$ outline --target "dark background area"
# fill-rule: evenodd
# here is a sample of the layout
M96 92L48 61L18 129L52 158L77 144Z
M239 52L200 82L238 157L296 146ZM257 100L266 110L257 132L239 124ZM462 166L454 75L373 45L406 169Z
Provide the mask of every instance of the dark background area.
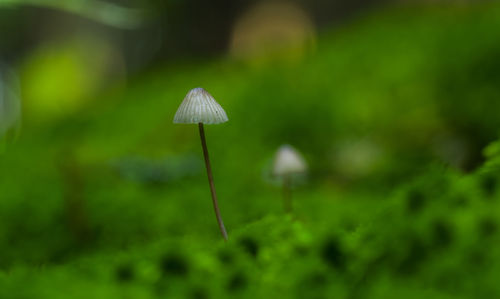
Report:
M181 58L206 57L216 57L228 50L232 27L242 14L260 2L251 0L221 0L206 2L193 0L185 1L174 0L160 1L108 1L121 6L138 10L141 17L141 27L133 29L123 29L97 23L84 16L79 16L65 10L61 10L56 7L36 6L29 4L19 6L12 4L1 10L1 25L0 32L4 38L1 43L3 60L14 60L27 50L47 39L47 35L54 34L53 38L67 37L86 30L103 31L117 39L127 53L128 62L138 67L149 67L161 61L170 61ZM312 18L318 28L329 28L342 25L353 17L381 6L385 6L392 1L377 0L335 1L312 0L314 1L290 1L306 11ZM91 10L100 6L83 1L82 10Z

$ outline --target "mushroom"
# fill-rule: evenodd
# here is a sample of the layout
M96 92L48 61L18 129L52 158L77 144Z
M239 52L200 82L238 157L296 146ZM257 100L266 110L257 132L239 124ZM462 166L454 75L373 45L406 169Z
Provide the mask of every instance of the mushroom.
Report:
M273 175L277 177L282 179L283 189L283 198L284 208L287 213L291 213L293 209L292 207L291 192L292 177L303 174L307 171L307 165L303 157L296 149L289 145L282 145L276 153L273 168Z
M198 124L201 141L207 173L214 209L219 227L220 230L225 241L227 241L228 237L220 212L218 204L214 182L209 158L204 129L204 124L217 124L226 122L228 119L224 110L208 92L202 88L194 88L188 92L175 114L173 122L183 124Z

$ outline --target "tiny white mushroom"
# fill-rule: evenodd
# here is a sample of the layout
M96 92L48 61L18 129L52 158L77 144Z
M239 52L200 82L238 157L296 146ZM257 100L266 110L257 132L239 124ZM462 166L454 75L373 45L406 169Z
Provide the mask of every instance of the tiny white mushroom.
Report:
M283 180L283 193L284 207L286 212L291 213L292 211L291 188L291 180L294 175L303 174L307 171L307 164L305 160L302 156L296 149L289 145L282 145L278 150L275 157L273 168L273 174Z
M273 171L274 175L281 176L303 173L307 171L307 165L304 159L300 153L296 149L289 145L282 145L278 150L275 157Z
M174 123L191 124L203 123L204 124L217 124L227 122L228 120L226 113L219 103L203 88L195 88L190 90L179 107L174 117Z
M217 199L215 188L204 130L204 124L216 124L228 121L228 119L225 111L205 89L201 88L194 88L188 92L175 114L173 122L183 124L198 124L200 136L209 183L213 205L220 231L225 241L227 241L228 237L220 212Z

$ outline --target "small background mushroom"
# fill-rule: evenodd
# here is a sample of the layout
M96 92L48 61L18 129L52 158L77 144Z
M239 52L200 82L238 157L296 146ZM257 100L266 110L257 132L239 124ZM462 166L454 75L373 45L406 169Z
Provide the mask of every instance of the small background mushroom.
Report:
M291 196L291 189L293 181L299 176L304 175L307 170L307 165L304 158L302 156L296 149L289 145L282 145L276 152L273 168L273 175L281 179L283 187L283 198L284 208L287 213L291 213L293 210L293 206Z

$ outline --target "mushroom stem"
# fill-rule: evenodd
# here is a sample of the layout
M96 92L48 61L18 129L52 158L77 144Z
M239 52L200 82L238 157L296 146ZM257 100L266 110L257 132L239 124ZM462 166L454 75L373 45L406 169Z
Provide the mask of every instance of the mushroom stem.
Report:
M208 178L210 187L213 204L214 209L219 227L220 230L225 241L227 241L228 237L221 215L219 210L215 187L211 167L205 136L203 123L198 123L201 141L207 173Z
M286 213L290 213L290 215L293 211L293 208L291 194L291 179L289 174L283 176L283 192L284 208Z

